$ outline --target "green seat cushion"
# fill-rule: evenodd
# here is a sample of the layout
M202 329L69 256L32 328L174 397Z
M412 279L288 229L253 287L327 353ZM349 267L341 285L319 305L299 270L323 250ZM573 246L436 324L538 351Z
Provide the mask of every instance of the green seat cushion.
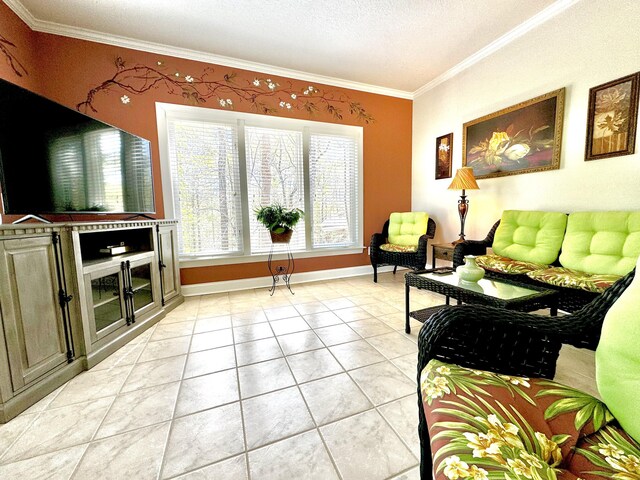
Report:
M528 272L526 275L535 280L552 285L562 287L578 289L599 293L603 292L621 278L621 276L615 275L599 274L595 274L559 267L550 268Z
M548 268L548 265L522 261L496 255L484 255L475 257L477 265L487 270L508 274L525 274L529 272Z
M604 212L579 212L570 214L568 218L567 229L560 257L560 262L563 267L591 273L608 274L623 276L632 270L640 253L640 212L622 211L606 211Z
M640 349L638 345L640 341L640 277L636 274L633 281L609 310L605 317L602 328L601 338L596 351L596 381L600 395L622 427L635 441L640 441L640 416L639 412L640 386Z
M401 213L395 212L390 215L389 221L388 238L388 243L398 245L418 245L420 236L426 234L429 216L426 212L407 212Z
M404 245L388 244L384 244L380 246L380 250L397 253L413 253L417 252L417 245Z
M551 264L557 259L561 248L566 226L567 218L566 214L558 212L507 210L503 212L500 224L495 234L492 249L495 254L516 260L541 264Z

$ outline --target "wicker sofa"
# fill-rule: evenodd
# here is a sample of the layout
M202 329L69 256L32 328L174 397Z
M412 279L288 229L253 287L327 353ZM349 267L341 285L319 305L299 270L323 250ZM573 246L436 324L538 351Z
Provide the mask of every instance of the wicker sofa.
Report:
M475 305L447 307L432 316L422 327L418 341L418 373L419 433L421 445L421 479L467 479L569 479L640 478L640 418L637 414L637 405L640 394L640 353L635 346L640 339L640 279L634 282L635 269L577 313L555 318ZM565 343L581 347L585 338L598 342L604 317L603 337L596 353L598 387L605 403L587 394L551 381L561 345ZM630 360L621 367L615 362Z
M506 210L499 221L493 226L484 240L468 240L456 246L453 256L454 267L463 264L465 255L478 255L477 263L486 270L487 278L509 278L523 283L544 284L559 291L559 308L570 313L586 305L632 269L640 253L640 212L626 211L582 212L572 213ZM487 256L487 250L490 246L494 252Z

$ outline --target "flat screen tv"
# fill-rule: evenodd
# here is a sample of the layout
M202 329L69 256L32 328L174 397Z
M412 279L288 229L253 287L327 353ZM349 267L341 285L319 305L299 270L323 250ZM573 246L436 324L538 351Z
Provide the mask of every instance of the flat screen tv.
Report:
M142 214L155 213L152 168L149 141L128 133L47 99L8 82L0 79L0 180L5 214L100 213L125 213Z

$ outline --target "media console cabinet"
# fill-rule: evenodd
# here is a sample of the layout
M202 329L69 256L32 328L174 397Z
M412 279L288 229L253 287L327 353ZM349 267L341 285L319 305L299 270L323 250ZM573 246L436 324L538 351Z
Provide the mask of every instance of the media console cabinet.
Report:
M115 222L0 225L0 424L8 421L82 371L92 367L154 324L183 301L180 288L177 235L177 222L172 220L116 221ZM111 247L124 253L112 255L107 247Z

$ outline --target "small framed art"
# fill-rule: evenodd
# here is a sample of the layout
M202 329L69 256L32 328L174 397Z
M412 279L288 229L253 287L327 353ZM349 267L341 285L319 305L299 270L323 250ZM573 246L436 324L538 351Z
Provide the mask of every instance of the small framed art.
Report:
M436 180L441 179L451 178L452 170L452 147L453 133L450 133L436 138L436 161L435 178Z

